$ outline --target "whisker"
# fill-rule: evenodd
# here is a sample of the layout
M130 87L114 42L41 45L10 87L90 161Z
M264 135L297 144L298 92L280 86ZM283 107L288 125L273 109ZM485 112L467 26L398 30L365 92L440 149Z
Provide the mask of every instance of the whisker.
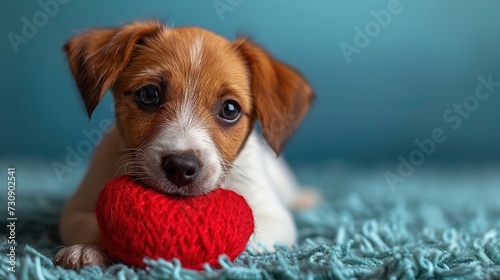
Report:
M221 165L223 169L224 174L229 178L235 180L237 184L243 184L247 188L251 179L246 173L245 170L240 167L235 165L232 163L225 160L224 160Z

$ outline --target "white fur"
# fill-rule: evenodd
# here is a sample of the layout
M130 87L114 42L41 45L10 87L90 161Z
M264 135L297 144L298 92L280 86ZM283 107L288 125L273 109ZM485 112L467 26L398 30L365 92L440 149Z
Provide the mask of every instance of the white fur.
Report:
M268 249L273 250L273 246L277 242L290 246L296 241L297 235L295 225L291 213L287 208L293 204L293 198L297 197L298 193L298 186L285 163L285 162L277 158L273 151L268 148L259 138L254 131L247 140L244 147L235 161L228 177L222 185L222 188L231 189L243 196L253 210L256 225L255 234L250 245L259 250L258 242L264 244Z
M185 195L195 195L208 192L216 187L222 175L221 158L214 143L205 127L195 114L190 102L186 101L179 112L175 120L168 123L144 150L140 157L143 163L139 165L141 177L145 182L159 190L168 193L177 193ZM192 184L179 188L167 180L162 168L162 158L168 155L185 153L191 151L198 151L197 156L203 167L199 171L199 173Z
M199 36L197 36L193 44L190 49L190 56L191 64L195 70L199 69L203 57L202 50L203 39Z

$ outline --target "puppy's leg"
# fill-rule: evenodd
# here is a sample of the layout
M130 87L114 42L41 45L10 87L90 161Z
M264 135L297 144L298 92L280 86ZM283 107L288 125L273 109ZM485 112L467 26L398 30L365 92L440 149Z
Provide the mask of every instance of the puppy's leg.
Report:
M94 211L87 210L80 207L78 199L75 195L68 203L61 220L61 237L64 244L69 245L61 249L56 255L54 259L55 263L66 268L74 269L78 270L87 265L100 265L105 263L107 259L105 252L100 246L100 242L101 238Z
M250 240L249 245L258 251L263 251L259 243L262 243L268 249L273 251L275 243L280 243L289 246L293 245L296 241L297 237L297 232L292 215L276 192L271 183L262 173L262 169L258 166L248 170L246 179L242 180L228 181L222 186L233 190L243 196L251 208L253 212L255 227L255 233Z
M291 212L286 207L292 205L300 193L299 188L294 179L293 174L289 171L284 162L278 160L274 154L266 147L262 143L258 138L255 133L252 133L247 140L244 147L237 158L234 163L234 167L222 187L231 189L242 195L253 210L255 225L255 234L252 238L250 245L260 251L258 243L262 243L268 248L273 250L275 243L278 242L290 246L296 242L297 236L297 232Z
M254 213L255 233L250 242L251 246L258 251L262 251L260 244L266 245L264 246L271 251L274 251L274 245L277 243L283 244L290 247L297 241L297 230L291 213L278 201L274 201L277 202L272 204L270 200L266 205L261 205L259 209L255 209Z
M70 199L67 203L61 217L60 224L60 234L63 243L68 246L60 250L56 255L54 259L55 263L66 268L79 269L86 265L100 265L105 263L108 259L104 251L100 246L101 238L94 210L100 191L110 179L123 173L119 166L114 165L119 156L116 152L119 149L124 148L121 139L117 130L113 127L104 137L101 144L97 148L92 159L87 173L82 183L77 191Z

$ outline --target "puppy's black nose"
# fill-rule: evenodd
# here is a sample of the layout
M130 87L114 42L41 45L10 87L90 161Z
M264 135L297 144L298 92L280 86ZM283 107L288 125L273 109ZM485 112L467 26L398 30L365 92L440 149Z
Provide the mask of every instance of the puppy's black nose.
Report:
M180 154L176 155L170 155L163 158L163 169L165 173L168 180L179 187L182 187L192 182L198 172L200 165L198 160L196 156L187 154Z

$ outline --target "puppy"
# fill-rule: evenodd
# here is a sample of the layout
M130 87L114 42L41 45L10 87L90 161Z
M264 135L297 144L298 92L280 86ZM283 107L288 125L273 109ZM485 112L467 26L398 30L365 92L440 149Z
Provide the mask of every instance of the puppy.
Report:
M230 189L245 197L253 211L256 227L250 245L261 243L272 249L276 241L291 246L296 240L296 229L288 207L299 204L303 206L314 202L314 193L302 197L293 176L284 163L277 159L285 141L297 127L307 111L313 98L313 90L300 74L285 64L274 59L260 47L246 39L241 38L231 42L206 30L192 27L170 28L156 21L130 23L119 28L90 30L70 39L64 46L71 70L85 105L89 117L108 89L112 89L115 105L116 123L105 136L93 155L88 171L79 188L66 205L60 221L60 235L65 246L57 254L54 261L63 267L78 269L86 265L99 265L110 261L100 246L101 239L94 210L100 190L111 178L124 174L130 174L143 184L163 193L190 196L205 194L218 187ZM263 144L252 127L259 120L263 137L269 146Z

